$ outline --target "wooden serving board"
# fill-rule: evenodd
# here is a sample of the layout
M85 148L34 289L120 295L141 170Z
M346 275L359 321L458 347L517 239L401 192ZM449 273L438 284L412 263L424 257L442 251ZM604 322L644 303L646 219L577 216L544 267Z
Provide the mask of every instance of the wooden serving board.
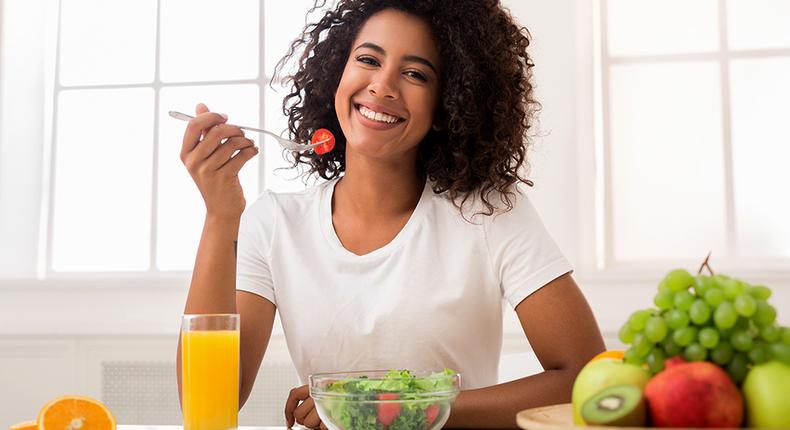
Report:
M570 403L528 409L520 412L516 416L518 426L523 429L532 430L591 430L595 429L600 430L614 430L618 429L639 430L655 430L655 427L641 427L587 426L576 426L573 424L572 411L572 407ZM707 429L710 430L718 430L716 429Z

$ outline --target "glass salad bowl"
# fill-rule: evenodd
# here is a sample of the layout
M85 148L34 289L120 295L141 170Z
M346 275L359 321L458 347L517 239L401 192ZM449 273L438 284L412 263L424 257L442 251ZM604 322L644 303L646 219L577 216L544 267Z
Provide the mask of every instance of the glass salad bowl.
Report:
M440 429L449 418L451 407L460 390L460 375L452 370L446 369L440 372L397 370L388 370L314 374L309 376L309 389L322 422L331 430L427 430Z

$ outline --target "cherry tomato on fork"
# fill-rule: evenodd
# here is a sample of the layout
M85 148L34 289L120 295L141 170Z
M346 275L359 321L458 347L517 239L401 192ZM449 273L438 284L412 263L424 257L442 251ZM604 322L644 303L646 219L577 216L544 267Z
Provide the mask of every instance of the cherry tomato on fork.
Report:
M335 140L333 134L328 130L324 128L319 128L321 129L316 130L312 137L311 142L314 144L328 139L327 142L321 145L314 148L314 150L317 154L321 155L325 154L329 152L334 148L335 144Z

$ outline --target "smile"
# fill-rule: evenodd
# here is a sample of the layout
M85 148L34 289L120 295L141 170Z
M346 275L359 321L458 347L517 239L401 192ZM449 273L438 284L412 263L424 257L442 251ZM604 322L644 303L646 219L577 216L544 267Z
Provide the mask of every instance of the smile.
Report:
M394 124L404 120L403 119L392 115L380 112L377 112L365 106L357 104L355 106L360 114L367 119L381 123L388 124Z

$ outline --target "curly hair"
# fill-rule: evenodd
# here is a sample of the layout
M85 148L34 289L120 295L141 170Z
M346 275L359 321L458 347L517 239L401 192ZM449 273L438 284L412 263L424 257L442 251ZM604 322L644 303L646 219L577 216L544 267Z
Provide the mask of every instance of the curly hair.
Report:
M282 102L283 113L288 117L288 129L291 139L306 142L317 128L328 128L336 137L335 149L323 155L312 153L293 153L293 169L301 164L308 165L304 175L332 179L340 176L345 169L345 139L334 108L334 97L354 40L368 18L384 9L395 9L419 17L429 24L443 64L440 80L440 97L434 122L440 130L431 129L418 145L418 171L431 180L434 193L445 193L460 211L469 198L479 196L485 209L478 213L491 216L499 207L492 197L498 197L505 211L512 209L515 186L518 181L532 187L532 182L521 174L528 166L526 156L530 141L528 134L540 106L533 98L532 71L534 64L527 51L530 41L529 31L514 21L509 11L501 6L499 0L340 0L334 9L326 11L317 23L308 24L275 69L278 76L289 61L298 57L298 71L282 80L291 89ZM310 13L324 7L326 0L317 0Z

